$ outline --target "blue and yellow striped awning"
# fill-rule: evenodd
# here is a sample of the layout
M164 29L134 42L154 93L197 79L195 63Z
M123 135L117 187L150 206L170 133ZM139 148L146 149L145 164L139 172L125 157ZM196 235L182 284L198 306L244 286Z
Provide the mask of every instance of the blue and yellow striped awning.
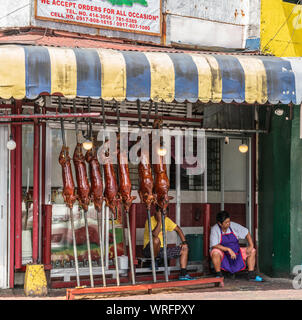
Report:
M0 47L0 97L4 99L14 98L19 99L27 98L32 100L44 92L53 95L60 94L68 98L82 97L101 98L105 100L113 100L122 101L126 99L132 101L139 99L144 102L149 100L171 102L175 100L179 102L194 102L198 101L218 103L222 101L228 103L235 101L239 103L246 102L251 104L256 103L286 104L291 103L300 104L302 96L302 60L298 58L287 59L283 58L258 56L151 52L123 51L104 49L90 49L8 45Z

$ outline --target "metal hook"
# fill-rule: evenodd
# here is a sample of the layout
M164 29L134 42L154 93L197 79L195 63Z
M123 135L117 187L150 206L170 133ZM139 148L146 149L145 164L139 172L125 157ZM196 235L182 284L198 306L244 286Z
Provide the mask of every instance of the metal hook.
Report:
M120 131L120 112L118 103L117 100L115 104L116 106L117 119L118 131L119 133Z
M153 102L151 100L149 107L147 115L146 121L145 125L146 124L147 127L149 123L149 120L151 112L153 106Z
M138 98L137 102L138 116L139 116L138 125L140 127L142 127L142 119L141 108L140 101Z

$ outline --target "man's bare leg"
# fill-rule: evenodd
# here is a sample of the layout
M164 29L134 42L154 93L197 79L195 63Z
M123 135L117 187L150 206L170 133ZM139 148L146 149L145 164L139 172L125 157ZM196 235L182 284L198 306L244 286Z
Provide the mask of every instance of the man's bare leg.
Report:
M188 257L188 246L183 246L181 250L180 257L180 266L181 268L185 268L187 267Z
M161 241L160 240L158 237L153 237L153 246L154 256L155 258L158 257L160 250Z

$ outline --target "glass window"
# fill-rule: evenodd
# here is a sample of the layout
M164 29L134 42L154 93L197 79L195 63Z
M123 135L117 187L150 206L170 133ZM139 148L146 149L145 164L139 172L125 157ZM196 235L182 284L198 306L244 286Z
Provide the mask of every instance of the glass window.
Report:
M219 139L209 138L207 140L207 189L211 191L216 191L220 190L220 143ZM203 174L197 175L187 175L187 169L181 167L181 190L204 190L204 178ZM176 168L174 159L172 157L170 168L170 186L172 190L175 189L175 170Z

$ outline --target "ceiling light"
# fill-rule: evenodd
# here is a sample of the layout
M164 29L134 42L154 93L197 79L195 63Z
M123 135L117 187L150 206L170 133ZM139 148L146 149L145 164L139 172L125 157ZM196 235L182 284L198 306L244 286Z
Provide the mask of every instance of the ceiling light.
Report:
M239 148L238 148L241 153L246 153L248 150L248 145L245 143L243 143L239 145Z
M91 150L93 146L93 145L92 141L87 139L87 140L83 142L83 148L86 150Z
M167 153L167 149L165 147L161 146L158 150L158 155L161 156L165 156Z
M7 148L10 150L14 150L16 147L16 143L13 139L11 134L10 136L10 139L7 143Z
M275 114L278 116L282 116L284 112L284 110L279 108L278 107L275 111Z

